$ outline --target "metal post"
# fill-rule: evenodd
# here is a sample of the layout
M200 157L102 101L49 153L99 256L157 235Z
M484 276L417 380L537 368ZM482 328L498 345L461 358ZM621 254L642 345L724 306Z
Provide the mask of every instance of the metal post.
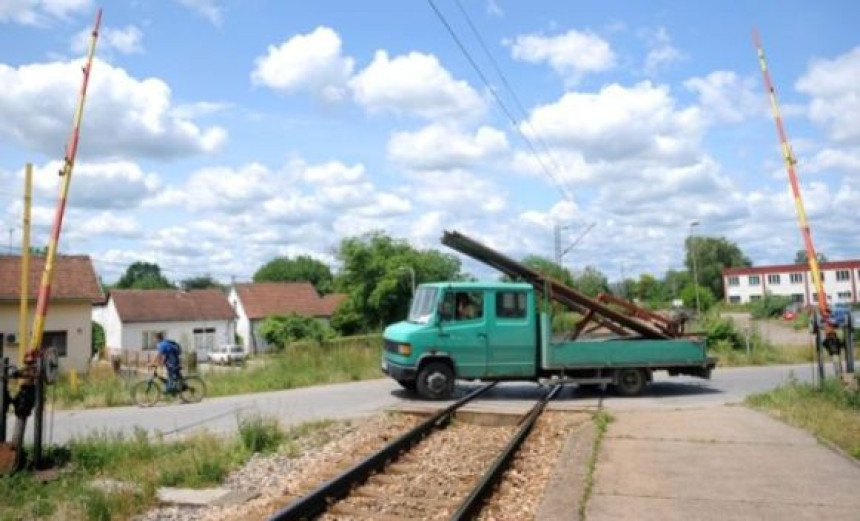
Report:
M697 264L695 243L693 235L692 235L694 227L700 224L699 220L690 221L690 243L694 280L694 286L696 302L697 315L701 315L701 311L697 271Z
M5 443L6 439L7 421L7 412L10 405L8 401L9 396L8 391L9 363L9 359L3 356L0 367L0 444Z
M24 354L28 349L27 341L29 336L28 327L29 278L30 223L32 182L32 164L27 163L25 167L25 182L21 261L20 299L18 341L18 366L24 366Z
M33 432L34 436L33 461L34 468L38 470L42 468L42 462L44 422L45 386L45 379L44 375L45 367L45 359L40 356L37 362L37 375L35 383L35 398L34 427Z

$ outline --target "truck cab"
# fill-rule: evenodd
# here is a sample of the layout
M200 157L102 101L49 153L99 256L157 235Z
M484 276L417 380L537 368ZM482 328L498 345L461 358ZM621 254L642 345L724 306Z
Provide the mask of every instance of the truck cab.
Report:
M404 387L428 398L442 398L451 394L455 378L500 380L505 379L535 379L538 350L537 342L538 324L535 316L536 304L534 291L530 285L520 283L468 282L422 284L416 292L407 320L392 325L385 329L382 369Z

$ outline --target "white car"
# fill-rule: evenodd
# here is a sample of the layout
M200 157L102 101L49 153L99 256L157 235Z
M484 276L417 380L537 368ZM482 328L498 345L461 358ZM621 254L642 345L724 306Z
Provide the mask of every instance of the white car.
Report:
M222 345L212 349L209 353L209 363L229 365L235 363L240 364L244 362L245 354L242 345Z

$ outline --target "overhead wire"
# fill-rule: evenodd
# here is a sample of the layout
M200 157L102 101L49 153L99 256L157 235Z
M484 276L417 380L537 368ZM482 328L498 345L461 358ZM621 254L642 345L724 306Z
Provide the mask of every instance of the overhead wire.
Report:
M573 198L568 191L565 185L557 179L529 137L520 128L518 118L513 115L511 111L501 98L484 73L444 15L435 4L433 0L427 0L432 9L451 37L491 94L516 131L537 161L541 168L560 192L565 200L574 204Z
M526 126L531 134L541 147L544 153L558 173L563 171L551 150L531 123L528 118L528 113L516 92L511 85L498 63L493 54L489 49L484 39L466 10L463 6L461 0L454 0L456 5L466 21L472 33L478 42L488 60L518 109L522 119L521 121L522 125Z

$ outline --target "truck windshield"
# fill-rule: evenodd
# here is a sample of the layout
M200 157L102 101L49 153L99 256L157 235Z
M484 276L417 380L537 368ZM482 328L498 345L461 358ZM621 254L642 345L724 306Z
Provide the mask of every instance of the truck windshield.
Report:
M425 324L429 322L435 311L434 306L438 289L431 287L421 287L415 293L407 320L410 322Z

